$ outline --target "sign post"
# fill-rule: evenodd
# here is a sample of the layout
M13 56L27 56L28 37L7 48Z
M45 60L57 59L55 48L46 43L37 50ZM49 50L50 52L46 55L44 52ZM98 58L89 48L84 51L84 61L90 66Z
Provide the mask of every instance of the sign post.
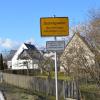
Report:
M56 100L58 100L58 89L57 76L57 55L55 51L55 81L56 93Z
M46 47L47 51L58 51L59 52L64 50L65 46L65 41L47 41L46 43Z
M52 37L59 36L67 36L69 33L69 27L68 23L69 25L68 21L68 17L49 17L47 18L41 18L40 20L40 24L41 36L44 37L49 37L47 36L51 37L52 35Z
M55 50L55 81L56 93L56 100L58 100L58 85L57 78L58 80L57 75L57 52ZM55 37L55 41L57 41L56 35Z
M49 51L54 51L55 53L55 81L56 95L56 100L58 100L58 89L57 76L57 52L60 52L64 50L65 48L65 41L57 41L55 36L55 41L47 41L46 44L46 49Z
M58 41L56 40L56 36L65 36L69 35L69 22L68 17L49 17L45 18L40 18L40 24L41 36L44 37L55 37L55 41L51 41L47 42L46 47L48 51L55 51L55 81L56 95L56 100L58 100L58 91L57 76L57 52L64 50L65 46L65 42L64 41L62 42L63 41Z

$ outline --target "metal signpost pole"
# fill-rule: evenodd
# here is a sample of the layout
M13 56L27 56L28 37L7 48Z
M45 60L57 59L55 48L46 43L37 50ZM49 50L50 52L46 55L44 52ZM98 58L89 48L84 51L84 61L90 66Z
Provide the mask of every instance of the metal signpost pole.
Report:
M55 50L55 82L56 94L56 100L58 100L58 89L57 76L57 54ZM56 37L55 36L55 41L57 41Z
M57 77L57 55L55 51L55 81L56 93L56 100L58 100L58 90Z
M50 18L46 17L48 18L45 17L40 19L40 22L41 36L47 37L46 36L52 37L50 36L55 36L55 42L53 41L47 42L46 48L50 51L55 51L55 81L56 95L56 100L58 100L58 91L57 76L57 51L60 51L64 49L64 42L58 41L60 42L56 41L56 36L67 36L69 33L69 22L68 17L55 17L55 14L53 19L53 17L48 17Z

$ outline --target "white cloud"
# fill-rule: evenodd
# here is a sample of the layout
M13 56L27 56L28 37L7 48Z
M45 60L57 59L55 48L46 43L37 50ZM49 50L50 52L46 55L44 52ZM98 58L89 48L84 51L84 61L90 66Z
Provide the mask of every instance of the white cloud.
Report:
M32 38L29 39L25 41L25 43L29 43L33 44L38 48L39 48L39 44L37 44L35 40Z
M20 42L15 41L8 38L4 39L0 38L0 47L3 48L8 49L12 49L17 48L20 43Z
M34 44L35 42L36 41L32 38L31 38L27 40L26 39L26 43L30 43Z

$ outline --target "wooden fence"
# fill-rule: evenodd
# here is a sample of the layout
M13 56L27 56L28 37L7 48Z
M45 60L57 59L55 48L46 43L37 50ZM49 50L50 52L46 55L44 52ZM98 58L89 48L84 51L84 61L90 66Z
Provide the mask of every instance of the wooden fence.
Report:
M55 81L54 79L50 79L35 77L31 76L19 75L4 73L3 74L3 78L4 82L5 82L9 84L14 85L18 87L30 90L34 93L39 93L39 94L41 93L47 96L47 95L51 96L55 96L56 95L55 92ZM59 98L72 98L78 100L79 100L79 94L77 85L75 81L68 81L58 80L58 92Z

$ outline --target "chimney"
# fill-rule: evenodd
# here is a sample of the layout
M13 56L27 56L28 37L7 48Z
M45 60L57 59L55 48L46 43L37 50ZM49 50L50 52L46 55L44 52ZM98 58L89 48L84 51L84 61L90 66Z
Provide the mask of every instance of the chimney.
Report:
M31 42L29 42L27 43L31 45Z

